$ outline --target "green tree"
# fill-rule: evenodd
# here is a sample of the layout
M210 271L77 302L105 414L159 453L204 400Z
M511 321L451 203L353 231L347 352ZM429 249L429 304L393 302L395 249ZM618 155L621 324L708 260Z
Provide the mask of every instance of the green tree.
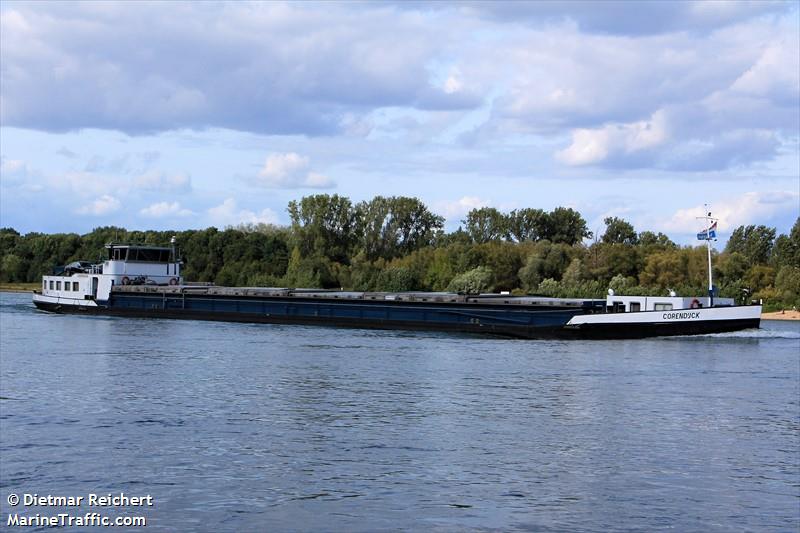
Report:
M554 243L563 243L571 246L581 242L585 238L592 238L592 233L588 229L585 221L579 213L571 208L558 207L549 214L549 221L548 225L549 233L541 237L549 240Z
M800 267L788 265L783 265L777 273L775 280L775 288L778 294L782 304L786 307L792 307L800 308Z
M738 252L726 253L720 255L714 267L715 277L716 281L722 286L730 284L736 283L743 278L749 267L749 261L744 255Z
M640 248L630 244L619 244L595 243L589 248L588 255L591 259L592 265L591 271L594 277L604 282L608 282L612 277L620 274L626 277L638 277L644 263Z
M675 288L688 282L685 263L681 255L679 250L670 250L668 251L656 252L647 257L644 268L640 275L640 283L645 286L656 287L660 289L671 288Z
M507 217L508 235L517 242L532 241L537 241L543 239L545 235L552 233L550 226L550 217L543 209L524 208L517 210L513 210Z
M488 267L478 267L457 276L452 280L448 287L447 291L469 294L478 294L490 290L491 286L491 281L493 277L493 272Z
M609 244L623 244L634 245L638 244L638 237L634 228L629 222L617 217L608 217L603 220L606 225L606 230L601 238L602 242Z
M750 290L754 292L760 291L774 285L776 273L774 268L763 265L754 265L744 275L743 280Z
M410 291L416 289L416 279L411 269L404 267L389 267L382 271L378 274L376 290L394 292Z
M381 258L390 259L407 255L415 250L432 245L437 234L443 227L444 221L443 217L433 214L419 199L407 197L386 197L378 196L371 200L359 203L356 208L362 235L361 246L369 259Z
M763 225L751 225L747 226L740 226L734 230L726 246L725 251L730 253L737 252L743 254L750 262L753 265L767 262L774 243L776 232L775 228L770 228Z
M0 282L22 282L26 281L26 272L25 265L22 259L13 253L8 253L3 256L0 262Z
M540 240L533 248L525 260L524 266L518 272L518 276L524 289L530 292L536 290L542 280L549 278L560 280L572 261L575 249L569 245Z
M472 209L462 221L466 231L470 236L473 242L478 243L483 243L506 238L508 234L508 220L505 215L495 208L487 207Z
M572 260L567 268L564 272L562 279L562 284L569 286L576 286L582 282L586 277L587 273L582 261L577 257Z
M799 216L788 235L781 234L775 241L770 260L773 265L778 268L785 266L796 266L800 265L800 218Z
M326 257L333 261L344 263L348 263L352 251L359 238L357 213L349 199L338 195L321 194L303 197L299 202L291 201L287 208L292 222L295 244L302 256L313 256Z
M675 243L669 239L669 237L660 232L657 234L651 231L642 231L638 237L638 245L645 247L657 247L666 248L664 247L672 248L676 247Z

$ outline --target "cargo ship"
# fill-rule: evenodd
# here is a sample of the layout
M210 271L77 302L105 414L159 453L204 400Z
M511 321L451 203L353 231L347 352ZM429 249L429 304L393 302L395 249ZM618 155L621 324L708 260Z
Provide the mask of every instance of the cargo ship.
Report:
M172 319L185 319L386 329L426 330L523 338L577 338L612 339L719 333L760 327L761 305L736 306L732 299L714 297L712 291L706 297L658 296L619 296L610 290L606 299L573 299L501 294L463 294L443 292L377 292L268 287L226 287L187 282L183 279L173 240L172 248L124 244L107 244L105 260L97 263L75 262L43 278L41 289L35 290L32 299L37 308L50 312Z

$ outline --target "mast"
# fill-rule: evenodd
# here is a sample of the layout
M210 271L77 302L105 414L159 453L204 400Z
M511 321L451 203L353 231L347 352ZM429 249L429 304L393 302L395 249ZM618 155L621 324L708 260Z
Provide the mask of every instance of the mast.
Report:
M708 208L708 204L704 204L705 211L708 215L701 217L696 217L706 221L706 229L702 232L698 234L698 239L706 241L707 248L708 268L708 292L710 305L708 307L713 307L714 298L713 289L713 280L712 273L711 252L712 248L711 243L712 240L716 240L716 223L718 219L712 218L712 215Z

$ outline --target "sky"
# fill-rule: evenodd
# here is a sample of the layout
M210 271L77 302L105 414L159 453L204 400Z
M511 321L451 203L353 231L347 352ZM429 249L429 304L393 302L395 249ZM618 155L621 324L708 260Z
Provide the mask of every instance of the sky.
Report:
M585 217L592 232L603 234L605 217L618 215L642 230L662 231L678 243L692 244L706 203L718 221L722 241L740 224L766 224L786 234L800 213L800 4L796 1L607 2L574 0L569 2L229 2L0 2L0 225L23 232L88 232L97 226L116 225L132 229L186 229L254 223L288 224L287 202L312 194L340 194L356 202L380 195L417 196L455 230L470 209L487 205L500 209L573 207Z

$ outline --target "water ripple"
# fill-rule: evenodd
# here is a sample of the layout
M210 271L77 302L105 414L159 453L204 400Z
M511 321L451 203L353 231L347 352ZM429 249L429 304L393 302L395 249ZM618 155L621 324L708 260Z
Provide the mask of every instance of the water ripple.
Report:
M800 330L795 323L765 322L760 330L708 336L607 342L517 341L442 334L51 315L34 311L27 295L0 295L0 480L1 502L9 492L72 495L114 492L152 494L157 505L146 511L149 531L400 531L609 531L796 531L800 525L800 363Z

